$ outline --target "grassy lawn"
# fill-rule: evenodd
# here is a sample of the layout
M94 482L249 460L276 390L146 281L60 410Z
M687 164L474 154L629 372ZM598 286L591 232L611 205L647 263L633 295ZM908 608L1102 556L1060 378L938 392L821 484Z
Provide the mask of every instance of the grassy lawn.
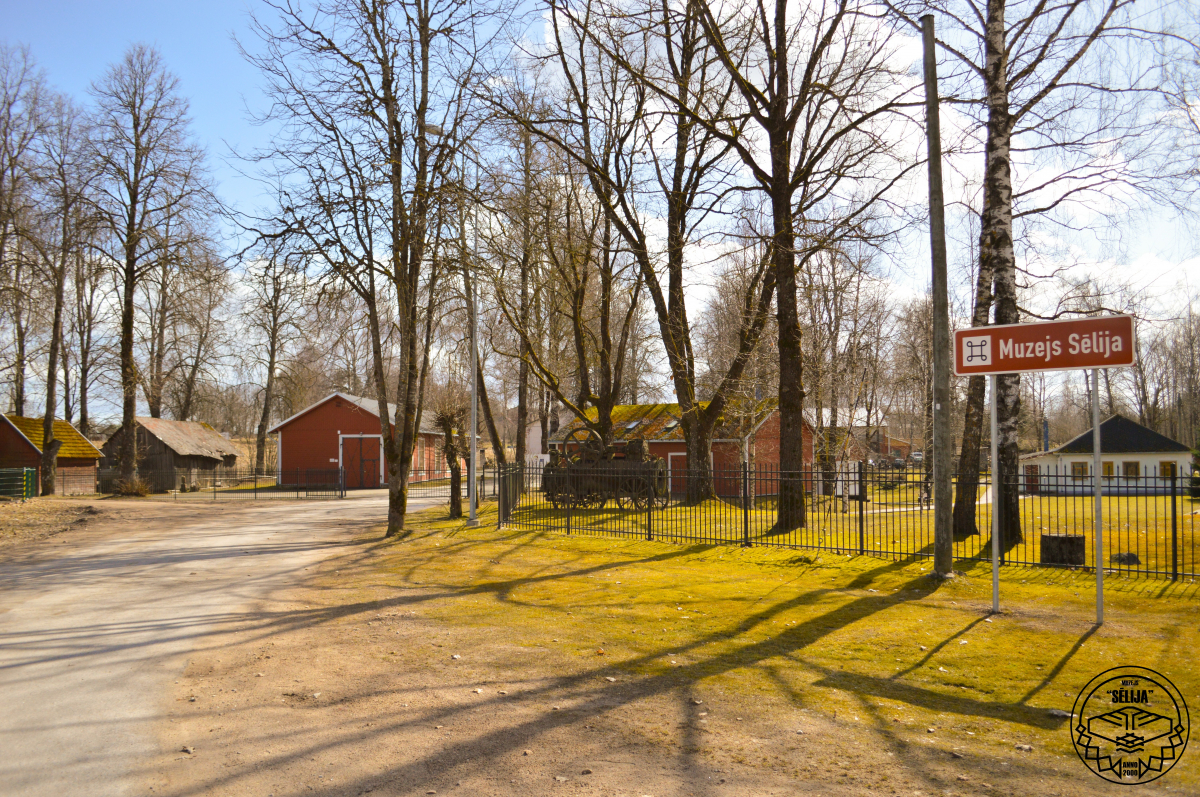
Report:
M1078 691L1092 676L1125 663L1153 668L1173 680L1194 709L1200 705L1200 672L1195 658L1200 632L1195 616L1200 591L1195 583L1108 578L1105 627L1094 628L1094 580L1084 573L1053 569L1007 568L1002 573L1002 614L990 617L990 570L985 562L970 565L960 576L938 587L925 563L787 550L672 543L492 527L494 507L484 506L482 528L470 529L435 510L412 516L410 538L379 548L385 577L398 589L417 589L431 596L421 611L445 624L487 630L573 672L571 678L606 676L634 682L643 698L679 702L698 695L779 730L775 752L754 752L800 776L833 772L831 761L894 762L907 772L950 762L977 778L1030 793L1106 793L1107 785L1086 771L1074 754L1067 720L1050 715L1051 708L1070 711ZM1191 750L1169 774L1145 792L1200 790L1200 753ZM703 754L721 755L722 741L700 735L690 742ZM794 754L798 730L807 730L822 749ZM672 745L671 739L646 729L648 744ZM1017 744L1033 745L1033 753L1014 752ZM897 786L885 776L875 787ZM993 793L950 783L970 793Z

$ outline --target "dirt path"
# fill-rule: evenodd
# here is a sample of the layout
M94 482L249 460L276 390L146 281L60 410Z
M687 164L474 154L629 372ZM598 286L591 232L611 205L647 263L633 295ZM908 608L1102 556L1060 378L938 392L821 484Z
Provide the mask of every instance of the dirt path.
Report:
M139 794L148 763L159 751L154 733L163 697L183 671L188 656L209 647L230 626L240 626L259 599L302 578L306 569L336 553L349 538L345 525L381 515L382 501L281 502L249 506L219 503L207 505L93 501L101 513L81 534L64 534L6 549L0 570L0 791L7 795L94 795Z

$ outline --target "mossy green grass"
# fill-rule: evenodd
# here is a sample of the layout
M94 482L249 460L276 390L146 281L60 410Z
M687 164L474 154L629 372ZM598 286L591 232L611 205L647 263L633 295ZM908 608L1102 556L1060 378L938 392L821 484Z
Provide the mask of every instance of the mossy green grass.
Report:
M500 634L512 644L555 651L579 673L636 680L652 690L716 690L787 723L807 715L847 723L843 732L865 744L890 743L898 738L999 759L1011 756L1015 744L1030 744L1064 770L1092 778L1074 757L1068 719L1050 712L1070 712L1078 691L1097 673L1120 664L1150 667L1171 679L1196 711L1200 707L1199 624L1200 587L1193 579L1176 582L1110 576L1106 581L1106 624L1095 627L1094 580L1088 572L1009 566L1002 569L1001 614L991 615L990 565L973 561L949 581L936 580L926 559L891 561L871 557L762 547L748 548L495 527L495 505L484 505L479 529L446 519L441 509L411 515L407 537L377 549L387 583L428 594L422 613L443 622ZM1200 788L1200 751L1191 750L1168 777L1184 790Z

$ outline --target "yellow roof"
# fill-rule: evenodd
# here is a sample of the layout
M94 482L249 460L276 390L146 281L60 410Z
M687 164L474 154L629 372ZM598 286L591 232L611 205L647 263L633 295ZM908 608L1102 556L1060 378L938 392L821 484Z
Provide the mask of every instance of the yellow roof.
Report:
M614 405L611 415L614 443L640 437L649 441L682 441L684 437L680 423L682 412L678 403L660 404ZM733 400L727 403L726 414L718 420L713 437L719 439L739 438L753 432L767 415L774 411L777 402L773 399L752 402ZM550 437L550 442L563 442L568 434L585 426L578 418L572 418ZM587 419L595 423L599 410L593 406L586 410ZM698 406L707 407L709 402L701 401Z
M102 456L100 451L66 420L54 419L54 438L63 442L58 454L58 458L83 458L98 459ZM21 432L40 453L42 449L43 431L43 419L11 415L5 415L6 419Z

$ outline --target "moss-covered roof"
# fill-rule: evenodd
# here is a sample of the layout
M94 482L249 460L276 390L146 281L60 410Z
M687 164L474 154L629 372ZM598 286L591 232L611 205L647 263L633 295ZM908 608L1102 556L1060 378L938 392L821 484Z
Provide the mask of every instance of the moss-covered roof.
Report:
M97 459L101 457L101 452L67 421L56 419L53 426L55 439L63 442L58 454L58 458L84 458ZM26 437L40 453L42 449L43 431L43 419L26 417L15 415L5 415L6 419Z
M612 410L613 442L617 443L637 438L649 441L683 441L684 437L680 423L683 411L677 403L618 405ZM732 401L726 405L726 410L714 429L713 439L730 439L743 437L750 433L775 409L776 403L773 399L754 402L753 408ZM585 428L583 422L574 417L550 437L550 442L560 443L575 430ZM598 408L592 407L586 411L587 418L594 423L598 417ZM700 402L700 407L707 407L709 402Z

